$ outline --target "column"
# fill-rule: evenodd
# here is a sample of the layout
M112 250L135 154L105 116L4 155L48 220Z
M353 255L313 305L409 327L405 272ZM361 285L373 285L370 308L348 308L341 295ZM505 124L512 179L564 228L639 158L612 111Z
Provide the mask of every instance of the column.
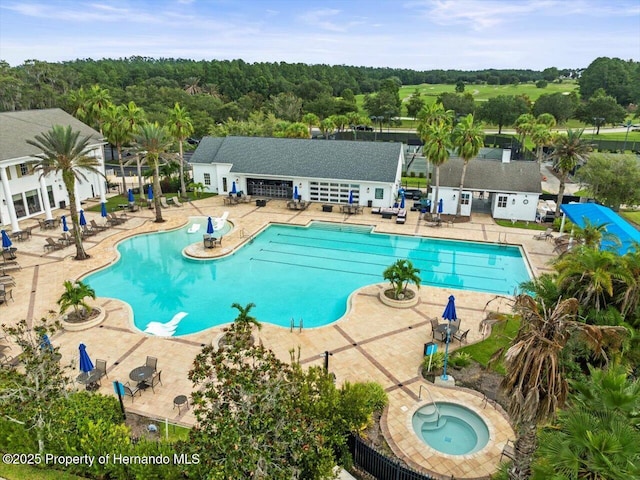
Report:
M9 181L6 172L6 167L0 166L0 179L2 183L6 201L6 204L8 208L10 220L11 221L12 231L20 231L15 209L13 202L11 190L9 185Z
M41 193L42 198L46 217L46 220L52 220L53 218L48 194L47 187L44 175L39 175L39 181ZM38 174L40 173L42 172L38 172Z

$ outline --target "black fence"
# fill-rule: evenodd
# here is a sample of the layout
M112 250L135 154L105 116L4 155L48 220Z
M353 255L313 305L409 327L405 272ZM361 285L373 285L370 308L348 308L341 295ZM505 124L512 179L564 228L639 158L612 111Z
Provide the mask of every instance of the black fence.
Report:
M353 457L354 465L368 473L379 480L434 480L431 476L403 466L395 460L390 459L362 441L360 438L354 435L350 435L348 441L349 450Z

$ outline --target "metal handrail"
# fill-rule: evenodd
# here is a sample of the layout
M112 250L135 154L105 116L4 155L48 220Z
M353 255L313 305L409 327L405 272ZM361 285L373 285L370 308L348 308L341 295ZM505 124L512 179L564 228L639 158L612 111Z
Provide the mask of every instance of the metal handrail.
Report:
M422 384L421 383L419 390L419 394L418 399L421 400L421 394L423 386L424 388L427 392L430 398L432 404L433 404L437 414L436 426L440 425L439 424L439 420L441 415L438 407L430 392L426 386Z

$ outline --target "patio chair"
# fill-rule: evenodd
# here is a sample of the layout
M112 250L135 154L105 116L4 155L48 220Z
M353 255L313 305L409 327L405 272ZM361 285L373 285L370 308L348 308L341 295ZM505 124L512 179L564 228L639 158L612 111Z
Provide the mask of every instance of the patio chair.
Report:
M214 238L207 235L205 236L203 236L203 242L204 248L214 248L215 246L215 238Z
M32 234L32 232L37 226L38 225L33 225L28 227L27 227L23 230L22 237L23 240L27 240L31 238Z
M14 251L8 250L3 250L2 253L2 257L5 264L7 264L18 263L14 260L17 258Z
M160 204L162 208L170 208L170 207L167 202L166 197L160 197Z
M14 302L14 300L12 296L12 289L6 290L5 285L0 285L0 302L7 304L9 298L10 299Z
M552 235L553 229L554 228L547 228L547 230L543 233L533 236L534 239L539 240L545 240L549 238L553 238L553 233Z
M153 393L155 393L155 387L159 384L163 385L162 384L161 379L161 375L162 371L160 371L152 377L150 382L149 385L152 389Z
M470 329L467 330L463 332L457 331L457 332L453 334L453 338L457 340L462 344L463 342L466 343L467 341L466 339Z
M516 456L516 452L514 442L513 444L512 440L507 440L506 444L504 446L501 454L500 461L502 461L502 457L506 457L511 460L515 460Z
M108 377L107 373L106 360L96 359L95 368L95 370L100 372L100 376L98 380L103 377L109 378Z
M44 246L45 251L46 250L58 250L64 248L64 245L55 241L53 238L49 237L48 236L45 240L46 242Z
M436 337L435 336L439 322L438 318L435 318L435 317L430 320L432 332L432 339Z
M131 398L132 404L136 394L140 394L141 397L141 390L136 386L131 386L128 382L123 385L125 396L130 396Z
M168 200L171 200L176 207L181 207L184 205L178 200L180 199L176 196L172 197Z
M153 368L153 371L156 372L157 370L157 365L158 359L156 358L157 357L147 356L145 364L145 366Z

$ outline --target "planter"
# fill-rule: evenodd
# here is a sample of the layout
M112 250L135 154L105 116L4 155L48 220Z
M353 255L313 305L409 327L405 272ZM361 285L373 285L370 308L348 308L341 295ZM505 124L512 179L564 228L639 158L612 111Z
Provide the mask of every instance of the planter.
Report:
M393 292L393 289L387 289L379 291L379 298L382 303L393 308L410 308L418 304L419 299L418 295L412 290L408 288L406 297L402 299L398 299L390 298L387 294L387 292Z
M100 324L105 320L106 316L106 311L97 307L93 307L93 310L97 310L98 314L94 317L82 322L71 322L67 321L67 314L61 320L62 325L65 331L80 331L88 329L96 326Z

